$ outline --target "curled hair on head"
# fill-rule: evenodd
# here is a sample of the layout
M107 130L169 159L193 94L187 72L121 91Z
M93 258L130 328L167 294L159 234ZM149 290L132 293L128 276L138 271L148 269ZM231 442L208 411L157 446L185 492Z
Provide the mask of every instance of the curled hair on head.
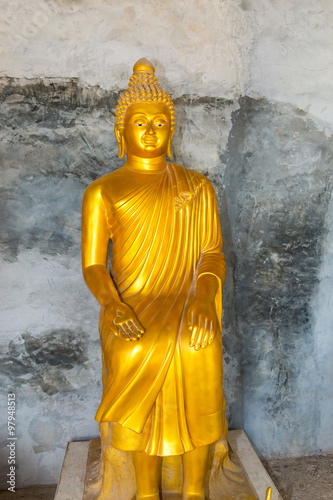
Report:
M143 58L138 61L134 66L132 75L129 82L128 87L125 92L121 94L116 107L116 122L121 130L124 128L124 118L127 108L132 104L142 102L152 103L157 102L163 102L168 106L171 116L171 133L175 128L175 109L170 95L161 88L155 75L155 70L153 66L148 60Z

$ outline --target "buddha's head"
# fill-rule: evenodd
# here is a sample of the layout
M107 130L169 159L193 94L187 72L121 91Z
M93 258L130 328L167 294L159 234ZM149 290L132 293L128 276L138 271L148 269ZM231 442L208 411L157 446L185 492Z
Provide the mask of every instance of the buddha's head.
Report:
M155 71L154 67L148 60L143 58L134 65L133 73L126 91L121 95L116 108L116 116L115 133L119 149L119 157L123 158L125 151L142 158L155 158L165 154L171 157L171 144L175 126L175 110L170 95L159 86L157 79L154 75Z

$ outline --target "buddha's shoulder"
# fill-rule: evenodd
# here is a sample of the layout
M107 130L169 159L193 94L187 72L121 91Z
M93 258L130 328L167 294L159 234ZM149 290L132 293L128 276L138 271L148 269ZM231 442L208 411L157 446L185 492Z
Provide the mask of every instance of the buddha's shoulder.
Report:
M116 193L120 186L119 185L125 182L124 173L119 169L100 177L95 180L86 188L85 192L85 196L94 197L107 194L112 197L112 192Z
M191 168L187 167L174 163L170 164L170 165L178 175L180 178L180 176L184 176L193 181L196 181L198 184L203 185L207 183L207 185L211 185L210 181L206 176L199 172Z

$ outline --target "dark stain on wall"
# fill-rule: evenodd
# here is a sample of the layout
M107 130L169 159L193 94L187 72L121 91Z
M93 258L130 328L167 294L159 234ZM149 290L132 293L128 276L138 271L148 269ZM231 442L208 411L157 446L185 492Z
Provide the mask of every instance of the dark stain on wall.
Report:
M28 332L23 334L19 339L12 340L9 344L7 352L3 353L0 366L0 373L4 376L9 378L9 382L5 386L19 387L23 389L26 384L34 388L37 392L41 391L51 396L63 391L69 392L75 390L68 381L65 376L65 372L72 369L76 365L84 365L88 360L88 336L80 330L55 329L36 336Z
M38 249L41 254L47 257L61 255L66 259L80 254L80 217L82 197L85 187L93 180L118 166L117 149L113 131L114 115L114 107L119 93L105 91L97 87L83 87L74 79L59 81L55 79L35 80L19 80L3 77L0 81L1 125L1 142L3 174L0 201L0 207L3 224L0 239L3 257L8 262L15 262L21 250Z
M14 156L17 168L24 168L25 173L39 173L47 176L64 177L73 176L88 183L119 165L116 143L113 131L115 106L119 93L114 91L109 92L97 87L84 87L75 79L60 81L55 79L27 80L8 78L0 78L0 94L1 112L0 116L2 153L4 166L12 165Z
M323 244L326 235L325 220L332 191L332 145L322 132L316 131L311 119L292 106L247 98L240 100L240 109L234 115L227 151L224 156L227 166L224 178L237 265L236 285L237 316L243 338L244 352L244 388L247 395L245 406L245 418L253 429L262 420L276 428L275 440L285 439L289 432L289 446L302 441L315 445L315 435L312 431L318 418L315 401L302 392L306 385L302 379L307 365L311 366L314 346L312 307L311 302L317 291ZM297 414L302 406L307 407L307 413ZM303 435L299 434L298 426L303 426ZM265 439L271 440L268 432Z
M1 77L0 82L1 90L0 103L6 102L10 104L19 104L24 103L30 106L30 111L35 111L43 106L46 112L46 122L52 122L52 116L59 117L58 109L68 110L74 110L78 108L87 109L95 108L100 109L106 109L113 111L120 92L105 90L96 85L88 87L82 86L77 78L70 78L66 79L58 78L28 79L20 79L8 77ZM54 115L51 114L54 109Z

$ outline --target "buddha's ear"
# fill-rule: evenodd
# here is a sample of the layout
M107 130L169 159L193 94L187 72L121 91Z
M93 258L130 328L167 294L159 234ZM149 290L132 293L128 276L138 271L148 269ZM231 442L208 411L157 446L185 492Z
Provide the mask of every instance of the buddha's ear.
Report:
M114 129L115 134L118 145L119 157L120 159L124 157L125 153L125 143L123 135L123 131L122 127L120 127L118 123L116 123Z
M168 144L166 153L168 157L169 158L171 159L172 158L171 147L173 137L174 133L174 131L173 129L170 133L169 140L168 139Z

